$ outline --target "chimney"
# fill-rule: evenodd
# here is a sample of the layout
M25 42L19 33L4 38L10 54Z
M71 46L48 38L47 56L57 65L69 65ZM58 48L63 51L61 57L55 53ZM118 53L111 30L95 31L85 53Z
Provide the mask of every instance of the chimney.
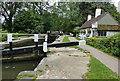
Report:
M99 16L100 14L101 16L101 7L97 7L95 14L95 17Z
M88 15L88 17L87 21L88 21L93 17L90 15Z
M118 3L119 6L118 7L118 11L120 14L120 0Z

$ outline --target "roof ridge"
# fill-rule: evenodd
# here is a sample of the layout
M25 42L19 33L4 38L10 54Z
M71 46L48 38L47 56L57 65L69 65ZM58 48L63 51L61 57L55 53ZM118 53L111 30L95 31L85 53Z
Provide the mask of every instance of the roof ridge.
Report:
M98 21L102 18L107 14L109 13L106 12L96 17L93 17L97 20L95 21ZM93 21L92 25L94 23ZM99 17L100 17L100 18L99 19Z
M83 28L91 27L93 23L94 23L104 17L106 15L110 13L106 12L96 17L94 17L88 21L87 21L80 27Z

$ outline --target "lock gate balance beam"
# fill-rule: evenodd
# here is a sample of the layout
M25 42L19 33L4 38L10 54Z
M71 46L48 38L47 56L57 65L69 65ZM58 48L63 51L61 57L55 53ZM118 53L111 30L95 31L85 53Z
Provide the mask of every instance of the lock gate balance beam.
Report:
M0 51L2 51L2 54L3 56L11 54L19 54L26 53L36 50L42 50L43 49L43 45L38 45L37 48L34 44L33 46L28 46L16 48L12 48L12 50L8 49L4 49ZM47 44L47 47L63 47L74 46L79 45L79 41L75 41L77 42L69 42L57 43L51 44Z

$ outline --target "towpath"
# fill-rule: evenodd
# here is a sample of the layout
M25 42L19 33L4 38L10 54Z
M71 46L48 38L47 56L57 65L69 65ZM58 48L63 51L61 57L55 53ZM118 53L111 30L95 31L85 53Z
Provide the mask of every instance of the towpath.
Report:
M120 66L120 60L119 60L116 58L106 54L106 53L103 52L88 45L83 45L79 46L79 47L86 50L90 52L91 56L92 55L104 64L108 67L114 72L116 72L119 76L120 74L120 69L119 64ZM79 41L77 40L73 37L69 37L69 40L72 41Z

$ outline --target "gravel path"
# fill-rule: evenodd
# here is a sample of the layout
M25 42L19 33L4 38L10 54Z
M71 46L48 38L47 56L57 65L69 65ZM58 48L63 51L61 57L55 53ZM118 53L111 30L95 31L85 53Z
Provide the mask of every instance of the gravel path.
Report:
M119 76L120 74L120 67L118 67L120 64L120 60L118 60L118 59L106 54L103 52L102 52L99 50L87 45L83 45L79 46L79 47L89 51L91 55L93 55L95 57L104 64L108 67L114 72L116 72ZM69 37L69 40L72 41L78 41L73 37Z

